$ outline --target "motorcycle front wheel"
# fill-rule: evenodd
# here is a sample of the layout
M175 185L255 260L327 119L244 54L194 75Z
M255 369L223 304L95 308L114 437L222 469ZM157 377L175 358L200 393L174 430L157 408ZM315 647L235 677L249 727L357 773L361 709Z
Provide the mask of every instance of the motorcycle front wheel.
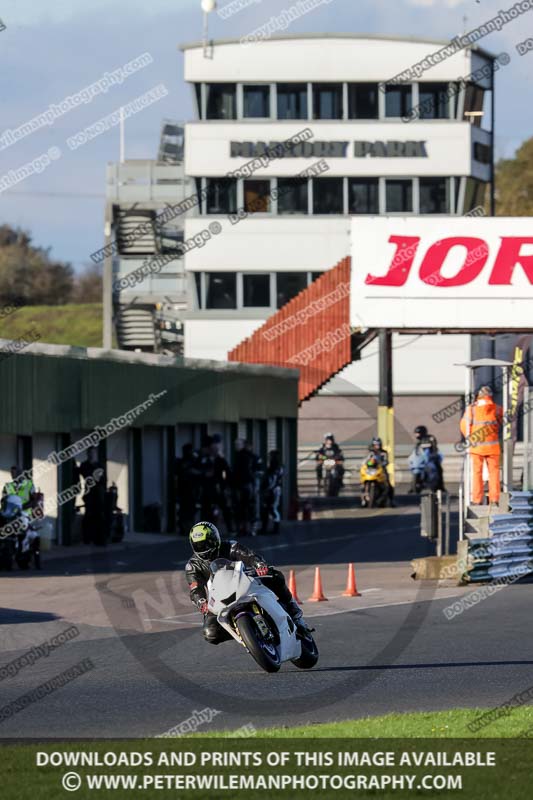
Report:
M292 660L292 663L300 669L310 669L316 665L319 655L318 649L313 637L310 633L301 638L302 651L300 657Z
M240 617L236 620L236 624L241 637L251 655L259 666L265 671L270 673L279 671L281 664L279 654L275 646L265 641L254 620L248 614Z
M367 486L368 504L368 508L374 508L376 504L376 485L375 481L369 481Z

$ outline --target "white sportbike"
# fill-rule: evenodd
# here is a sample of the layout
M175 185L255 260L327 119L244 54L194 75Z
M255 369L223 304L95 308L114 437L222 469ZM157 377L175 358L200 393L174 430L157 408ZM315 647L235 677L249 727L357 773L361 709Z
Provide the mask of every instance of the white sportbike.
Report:
M210 563L211 575L207 585L209 611L217 616L218 623L237 641L245 647L261 668L268 672L277 672L283 662L290 661L301 669L309 669L316 665L318 658L318 649L310 631L300 632L292 619L277 599L276 595L255 576L255 571L245 567L242 561L233 562L222 557Z

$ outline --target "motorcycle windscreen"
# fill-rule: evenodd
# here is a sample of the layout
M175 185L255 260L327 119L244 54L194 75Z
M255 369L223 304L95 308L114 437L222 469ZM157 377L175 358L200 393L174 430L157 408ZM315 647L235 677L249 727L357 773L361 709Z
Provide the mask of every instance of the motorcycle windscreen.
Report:
M224 570L233 571L236 563L224 558L218 558L210 563L210 571L213 576L219 571Z

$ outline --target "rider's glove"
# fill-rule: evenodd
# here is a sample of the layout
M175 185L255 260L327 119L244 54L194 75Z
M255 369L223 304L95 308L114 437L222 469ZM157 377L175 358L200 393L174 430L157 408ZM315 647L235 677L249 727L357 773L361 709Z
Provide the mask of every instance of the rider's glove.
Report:
M205 616L208 612L208 605L207 600L205 600L201 602L201 603L198 607L200 611Z
M265 564L260 564L256 566L256 572L259 577L265 577L268 573L269 569L267 565Z

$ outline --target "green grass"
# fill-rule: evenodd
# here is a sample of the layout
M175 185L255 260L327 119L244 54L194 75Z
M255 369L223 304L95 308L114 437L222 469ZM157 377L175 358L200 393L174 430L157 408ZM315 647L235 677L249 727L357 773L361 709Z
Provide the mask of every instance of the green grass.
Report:
M102 347L102 306L99 302L89 304L71 304L59 306L23 306L9 316L0 319L0 337L13 340L35 338L38 334L40 343L59 344L86 347Z
M319 737L342 738L501 738L521 737L526 730L530 729L533 736L533 706L523 706L509 709L508 715L488 724L477 732L471 732L467 725L491 709L463 709L435 712L423 712L388 715L341 722L281 728L259 729L256 736L268 738L308 738ZM229 731L214 735L224 738L233 734ZM203 734L200 730L197 736L210 736L206 728Z

